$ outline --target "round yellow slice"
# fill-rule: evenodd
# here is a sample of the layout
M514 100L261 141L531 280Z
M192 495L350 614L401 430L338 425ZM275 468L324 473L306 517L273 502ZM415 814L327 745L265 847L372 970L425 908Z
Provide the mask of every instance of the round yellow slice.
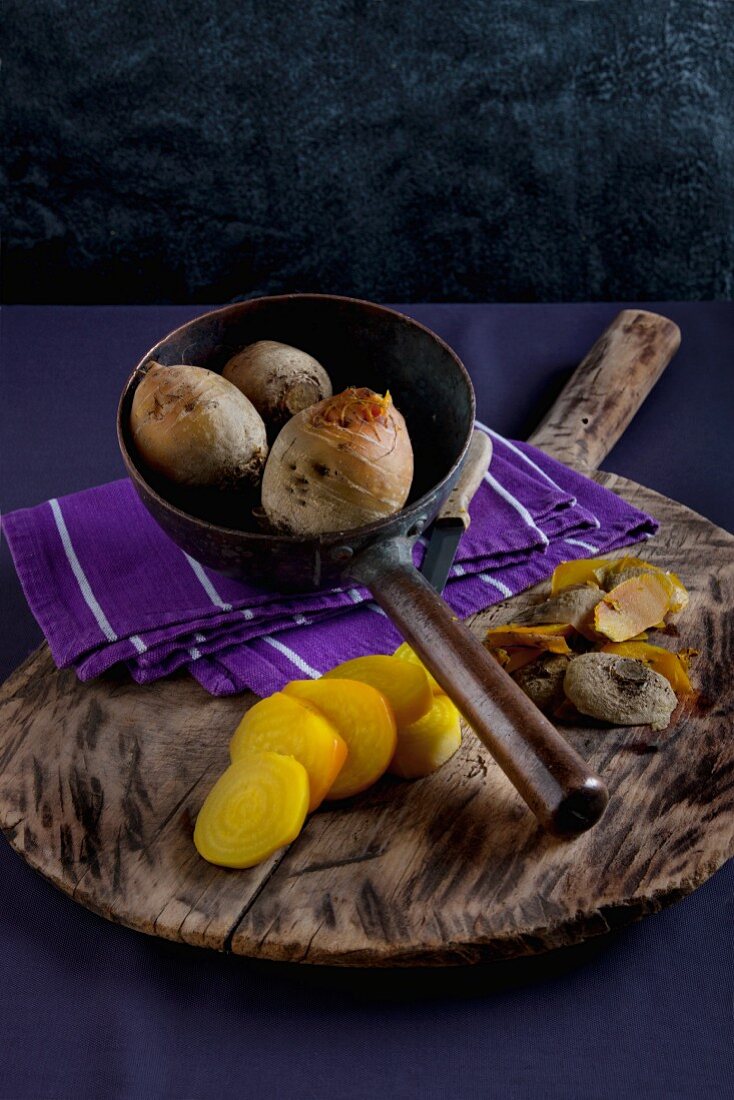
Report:
M392 709L398 726L410 724L429 712L432 704L432 693L427 674L421 665L386 655L373 655L354 658L344 662L323 675L327 679L349 679L365 683L376 689L386 698Z
M446 763L461 745L461 728L459 711L447 695L434 695L432 708L428 714L411 725L399 728L396 750L389 768L391 773L406 779L420 778L430 774Z
M336 727L347 746L347 758L326 797L330 799L346 798L361 792L373 783L386 771L394 752L396 743L396 725L391 707L382 694L368 684L352 680L322 678L314 680L294 681L285 686L283 693L312 704Z
M432 674L426 669L421 660L407 642L403 642L394 652L393 656L401 660L409 662L417 665L423 669L427 676L433 693L436 694L445 694L444 690Z
M253 751L272 751L292 756L305 767L309 777L310 791L309 813L317 808L333 784L347 756L347 746L335 728L321 712L304 701L277 692L253 705L244 715L230 742L230 755L233 762Z
M309 804L309 779L305 768L292 757L272 752L254 752L233 763L221 775L208 795L198 815L194 832L194 843L200 855L211 863L230 868L245 868L254 866L297 837L303 825Z

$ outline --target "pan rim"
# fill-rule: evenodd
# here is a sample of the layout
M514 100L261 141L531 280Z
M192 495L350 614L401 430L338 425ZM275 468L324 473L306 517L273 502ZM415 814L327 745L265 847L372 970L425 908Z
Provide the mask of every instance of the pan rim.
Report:
M148 495L165 510L205 532L215 532L227 537L243 539L257 543L321 547L382 534L400 517L404 520L418 515L432 496L443 489L461 466L469 446L476 416L476 397L469 372L454 349L429 327L400 311L367 299L324 293L301 292L276 295L263 295L208 310L170 331L148 350L127 378L118 402L116 420L118 445L131 480L140 482ZM187 512L172 503L153 488L139 468L126 444L123 423L123 408L142 375L143 369L162 345L208 317L213 317L246 307L250 302L279 303L293 300L335 301L358 305L373 311L390 315L423 332L443 348L454 361L466 383L470 399L470 424L459 454L445 475L414 502L399 511L367 525L325 533L318 536L301 536L278 533L255 532L224 526ZM425 528L426 516L416 534Z

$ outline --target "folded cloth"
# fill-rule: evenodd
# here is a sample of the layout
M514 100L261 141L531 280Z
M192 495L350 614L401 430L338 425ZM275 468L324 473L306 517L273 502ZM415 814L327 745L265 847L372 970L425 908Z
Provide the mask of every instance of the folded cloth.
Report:
M59 667L73 667L81 680L89 680L122 661L138 683L146 684L184 667L213 695L231 694L249 688L263 695L279 689L290 679L317 676L337 663L358 655L391 651L402 639L366 589L356 586L287 596L217 574L185 554L161 530L142 505L129 480L121 480L6 515L3 526L23 590ZM507 440L480 424L495 443L491 466L470 507L471 525L462 540L443 596L457 614L464 617L546 578L560 561L602 553L650 537L658 527L654 520L595 483L528 445ZM414 561L420 566L427 543L425 536L415 544Z

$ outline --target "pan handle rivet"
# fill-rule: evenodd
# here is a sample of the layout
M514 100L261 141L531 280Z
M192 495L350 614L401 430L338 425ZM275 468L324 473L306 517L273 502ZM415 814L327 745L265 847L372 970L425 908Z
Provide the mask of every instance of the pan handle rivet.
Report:
M331 559L336 562L345 562L352 558L353 554L353 550L350 546L342 545L333 548L330 555Z

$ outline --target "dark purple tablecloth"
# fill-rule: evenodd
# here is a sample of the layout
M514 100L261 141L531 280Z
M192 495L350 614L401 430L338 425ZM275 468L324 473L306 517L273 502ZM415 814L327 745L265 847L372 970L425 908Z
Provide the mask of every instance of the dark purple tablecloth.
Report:
M166 944L106 923L55 891L0 842L0 1099L32 1098L315 1098L526 1098L534 1100L611 1100L637 1094L668 1100L731 1096L733 875L731 864L680 904L620 933L538 959L454 972L339 972L254 963ZM3 512L122 475L114 434L116 398L131 367L160 336L200 311L189 307L90 308L12 307L3 311L0 500ZM683 348L605 467L652 486L734 530L734 308L726 303L660 305L683 329ZM575 364L619 308L612 304L538 306L410 306L405 310L432 326L456 348L474 377L480 418L508 436L525 436ZM0 675L4 678L40 640L3 545L0 560L2 591Z

